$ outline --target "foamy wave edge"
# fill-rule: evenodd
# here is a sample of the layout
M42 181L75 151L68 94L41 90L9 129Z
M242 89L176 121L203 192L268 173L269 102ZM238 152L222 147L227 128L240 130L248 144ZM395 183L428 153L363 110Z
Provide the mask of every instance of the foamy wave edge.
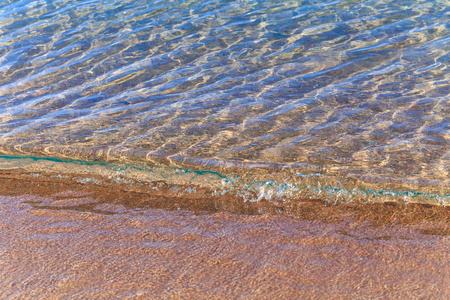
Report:
M298 172L292 173L292 169L284 170L272 170L256 169L253 173L251 168L245 172L229 172L225 173L207 169L196 169L138 164L112 163L72 159L64 159L52 157L22 156L2 155L0 159L0 171L15 170L25 171L28 177L50 176L56 178L69 178L79 183L87 183L101 185L107 181L128 186L131 190L136 188L152 192L162 191L170 197L180 197L198 195L216 198L233 196L245 202L255 202L266 201L279 205L307 199L321 200L330 203L379 203L392 202L408 204L415 203L448 206L450 202L450 193L443 187L440 194L428 188L404 189L404 183L397 185L394 179L391 183L394 188L381 188L375 179L373 183L368 180L364 181L356 177L348 177L343 180L335 177L313 172Z

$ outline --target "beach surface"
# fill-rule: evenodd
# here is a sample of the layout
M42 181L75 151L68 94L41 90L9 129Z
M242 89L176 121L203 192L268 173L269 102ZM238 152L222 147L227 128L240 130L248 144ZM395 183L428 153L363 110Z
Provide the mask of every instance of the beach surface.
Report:
M296 213L254 203L239 206L230 202L229 207L203 204L201 198L195 206L195 199L173 199L135 194L116 188L43 179L27 180L3 174L0 185L3 196L0 196L0 293L4 299L193 299L349 299L361 298L404 299L448 299L450 295L450 248L448 208L422 205L384 205L359 207L331 206L314 202L299 203Z

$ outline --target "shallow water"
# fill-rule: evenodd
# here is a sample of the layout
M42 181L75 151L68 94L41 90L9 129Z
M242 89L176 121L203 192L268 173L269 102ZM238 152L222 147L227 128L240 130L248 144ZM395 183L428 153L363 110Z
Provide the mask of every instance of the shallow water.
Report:
M244 177L235 194L248 186L257 192L251 200L270 199L269 186L285 187L313 190L327 199L336 200L345 191L372 191L381 198L386 193L399 193L399 198L410 200L412 194L427 194L421 201L448 205L450 192L450 31L450 1L434 1L140 1L0 1L0 149L5 155L78 159L152 168L163 173L175 167L190 171L212 171L232 181ZM330 195L329 191L336 188L340 195ZM174 184L186 182L174 178Z

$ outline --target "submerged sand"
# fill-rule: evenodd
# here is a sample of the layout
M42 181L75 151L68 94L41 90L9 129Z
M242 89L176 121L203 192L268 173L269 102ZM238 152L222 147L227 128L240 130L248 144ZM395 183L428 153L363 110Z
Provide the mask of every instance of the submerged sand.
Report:
M208 207L206 199L170 199L123 191L120 187L109 188L86 184L42 179L31 181L4 175L0 181L0 189L5 196L0 196L0 294L2 299L252 299L349 299L360 298L403 299L450 299L450 246L448 209L441 207L383 205L373 206L333 206L307 201L293 209L272 207L263 203L238 205L238 201L220 204L214 200Z

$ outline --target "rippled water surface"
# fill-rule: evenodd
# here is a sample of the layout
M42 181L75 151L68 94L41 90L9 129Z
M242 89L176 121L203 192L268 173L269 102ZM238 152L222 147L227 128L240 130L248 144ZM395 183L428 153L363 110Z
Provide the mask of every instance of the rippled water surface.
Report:
M440 187L445 196L450 187L450 2L446 0L419 1L150 1L10 1L0 0L0 143L3 154L74 158L86 160L141 162L153 166L179 166L205 170L224 170L231 167L244 173L262 169L274 169L291 174L320 174L340 179L351 178L377 184L380 190L387 184L399 182L421 187Z

